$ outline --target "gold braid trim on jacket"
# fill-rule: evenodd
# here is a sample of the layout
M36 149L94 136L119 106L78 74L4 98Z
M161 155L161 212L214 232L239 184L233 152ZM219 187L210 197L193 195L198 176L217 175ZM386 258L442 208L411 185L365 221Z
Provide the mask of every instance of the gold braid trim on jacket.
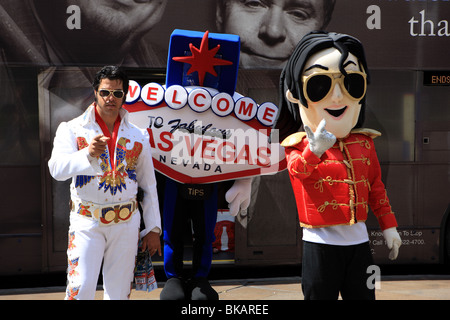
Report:
M287 137L282 141L281 146L285 147L289 147L294 146L302 141L303 138L306 137L306 132L297 132L293 134L292 134ZM381 136L381 133L375 130L367 128L361 128L359 129L355 129L350 132L353 133L362 134L374 139L377 137Z

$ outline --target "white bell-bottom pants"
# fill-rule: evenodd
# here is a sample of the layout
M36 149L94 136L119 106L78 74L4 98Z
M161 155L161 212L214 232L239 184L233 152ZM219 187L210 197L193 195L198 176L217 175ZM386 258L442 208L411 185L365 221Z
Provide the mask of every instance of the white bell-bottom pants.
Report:
M103 261L103 277L104 299L118 300L128 299L130 294L134 275L135 262L139 238L140 217L139 212L135 212L131 219L126 222L104 226L100 225L97 221L90 220L75 213L71 213L70 218L68 253L68 269L66 299L89 300L94 299L100 271Z

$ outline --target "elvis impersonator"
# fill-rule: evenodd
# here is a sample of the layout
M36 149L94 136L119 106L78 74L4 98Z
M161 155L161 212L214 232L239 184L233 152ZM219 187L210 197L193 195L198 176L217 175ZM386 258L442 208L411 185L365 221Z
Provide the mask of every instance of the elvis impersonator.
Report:
M48 164L52 177L61 181L73 178L70 187L71 200L68 252L68 282L65 299L94 299L99 273L103 261L104 299L129 299L134 274L135 261L138 248L140 219L136 197L139 186L144 192L142 206L145 229L140 232L143 239L142 249L148 251L153 255L157 250L161 254L160 240L161 226L155 176L148 135L145 130L139 129L128 121L128 112L122 108L129 87L127 75L116 66L106 66L97 73L93 82L95 101L82 115L70 121L61 123L56 132L52 154Z
M375 291L367 286L367 269L373 262L365 223L370 207L377 218L390 251L389 259L396 259L402 241L396 229L397 225L381 176L381 171L373 140L381 134L374 130L361 128L364 119L365 97L369 74L362 44L354 37L343 34L320 32L312 32L304 37L293 52L280 77L280 111L275 127L279 130L280 138L285 149L288 171L296 200L300 223L303 228L302 288L305 299L337 299L340 293L343 299L375 299Z

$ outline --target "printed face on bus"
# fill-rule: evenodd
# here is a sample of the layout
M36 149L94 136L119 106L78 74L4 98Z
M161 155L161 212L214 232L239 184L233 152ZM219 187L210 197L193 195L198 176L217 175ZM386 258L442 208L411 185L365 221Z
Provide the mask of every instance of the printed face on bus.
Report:
M309 32L323 28L326 18L324 0L273 0L269 1L253 0L223 0L223 6L218 6L216 13L216 23L220 32L240 35L241 47L240 63L245 67L263 66L277 68L282 67L289 58L293 50L302 37Z
M304 68L302 76L302 83L303 93L307 102L307 107L301 104L299 100L293 98L288 90L287 97L290 101L299 104L301 118L304 125L309 126L314 133L322 119L326 120L326 130L332 133L338 138L343 138L349 134L351 130L356 124L358 120L361 108L360 100L365 96L367 83L365 72L360 69L360 65L358 60L353 54L349 54L343 65L346 75L342 74L339 68L341 56L341 53L335 48L328 48L312 55L307 61Z

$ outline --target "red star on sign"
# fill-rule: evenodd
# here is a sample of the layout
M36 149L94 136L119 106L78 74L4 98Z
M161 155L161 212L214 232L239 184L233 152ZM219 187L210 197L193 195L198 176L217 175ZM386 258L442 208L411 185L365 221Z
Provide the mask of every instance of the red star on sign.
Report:
M189 45L190 51L191 49L192 56L182 57L173 57L172 59L176 61L190 64L191 66L187 73L188 75L196 71L197 71L199 79L199 83L202 87L206 73L209 73L216 77L218 76L213 66L230 65L234 64L230 61L217 58L215 56L220 48L220 45L217 45L214 49L209 50L208 45L208 37L209 31L206 31L203 37L201 42L200 49L196 48L191 42Z

